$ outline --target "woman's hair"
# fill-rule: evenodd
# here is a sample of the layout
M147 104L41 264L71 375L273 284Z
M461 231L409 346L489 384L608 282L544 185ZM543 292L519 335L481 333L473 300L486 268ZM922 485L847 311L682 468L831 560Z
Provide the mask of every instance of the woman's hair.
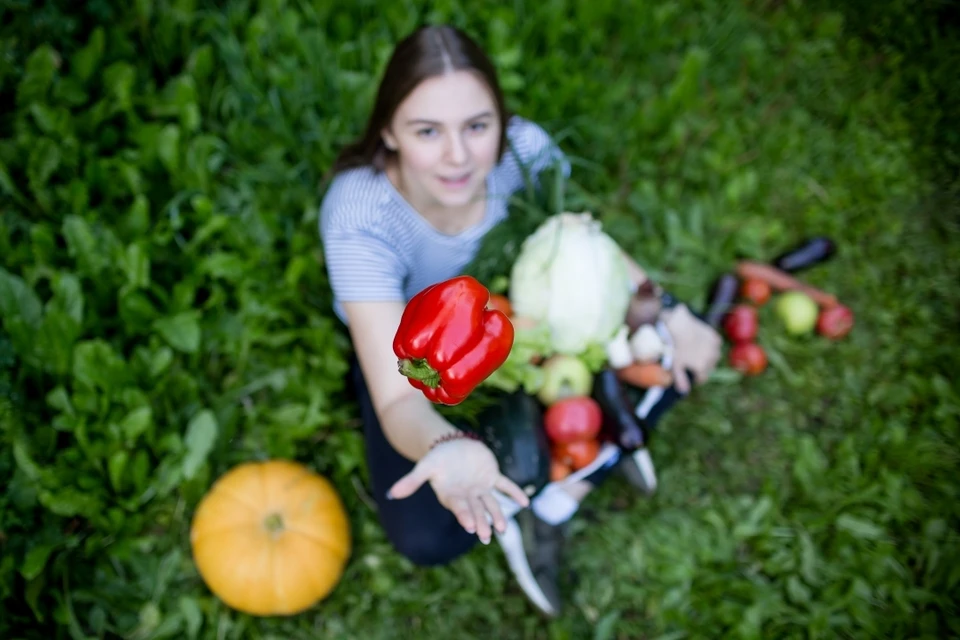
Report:
M453 26L422 26L398 43L387 65L379 87L375 103L364 133L359 139L345 147L334 162L331 172L336 173L353 167L371 165L379 171L384 171L389 156L396 152L386 149L380 132L388 126L401 102L424 80L453 71L466 70L479 73L485 81L493 96L501 123L500 158L507 146L506 132L509 113L506 107L495 69L491 61L481 48L465 33Z

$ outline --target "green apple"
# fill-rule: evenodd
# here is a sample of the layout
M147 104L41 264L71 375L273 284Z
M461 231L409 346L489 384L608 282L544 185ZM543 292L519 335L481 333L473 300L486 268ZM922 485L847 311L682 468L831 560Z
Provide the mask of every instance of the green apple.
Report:
M574 356L562 354L558 354L551 357L542 364L543 376L543 384L537 395L539 399L544 405L549 406L565 398L588 395L592 388L593 376L586 364L580 359Z
M794 335L800 335L812 332L816 325L819 313L819 308L816 302L808 295L800 291L788 291L779 296L775 306L775 311L777 315L784 324L788 333Z

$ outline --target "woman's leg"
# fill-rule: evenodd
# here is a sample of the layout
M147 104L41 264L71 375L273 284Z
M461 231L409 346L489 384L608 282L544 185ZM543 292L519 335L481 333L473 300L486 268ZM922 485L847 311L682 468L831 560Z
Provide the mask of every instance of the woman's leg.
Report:
M394 483L413 469L414 464L395 450L386 438L372 404L361 369L355 359L351 368L364 429L367 461L379 518L389 540L400 553L417 565L426 566L446 564L471 549L478 540L477 536L466 532L451 512L440 504L428 482L410 497L400 500L390 500L386 498L387 491Z

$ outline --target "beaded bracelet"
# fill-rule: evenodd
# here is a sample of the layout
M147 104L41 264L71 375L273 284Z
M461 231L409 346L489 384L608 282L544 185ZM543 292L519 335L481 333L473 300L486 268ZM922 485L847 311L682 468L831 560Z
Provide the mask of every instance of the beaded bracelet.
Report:
M440 444L457 439L465 438L480 441L480 437L475 433L464 431L458 431L453 433L447 434L436 439L430 446L428 450L431 450Z

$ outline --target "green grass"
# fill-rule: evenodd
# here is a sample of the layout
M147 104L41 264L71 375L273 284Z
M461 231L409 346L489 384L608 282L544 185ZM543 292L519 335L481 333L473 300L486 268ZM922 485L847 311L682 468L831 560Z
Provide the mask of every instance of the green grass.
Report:
M936 123L956 122L956 113L935 112L924 78L948 78L949 58L929 69L850 31L843 15L795 2L636 2L628 12L613 0L456 3L227 2L221 10L198 1L48 3L40 10L12 0L1 4L0 121L0 486L0 636L7 638L598 638L941 638L960 635L957 607L960 578L957 392L960 210L941 181L958 156ZM567 561L579 579L568 584L566 613L549 624L536 616L517 589L496 546L481 547L448 567L418 570L392 551L364 495L363 443L342 383L349 343L333 317L316 226L324 176L339 146L360 130L392 42L428 17L469 27L500 65L511 106L551 130L576 163L568 204L597 212L611 234L673 291L699 308L708 283L740 256L765 260L808 234L830 234L840 246L837 258L804 277L838 295L858 316L854 333L844 342L786 338L768 307L763 310L761 341L772 357L768 373L747 381L724 372L666 417L652 446L662 486L651 500L634 495L617 477L592 496L576 520ZM349 509L357 546L343 581L327 602L291 619L255 619L226 609L202 584L190 559L187 533L193 509L214 478L236 463L270 455L302 459L335 481ZM910 2L886 8L911 13Z

